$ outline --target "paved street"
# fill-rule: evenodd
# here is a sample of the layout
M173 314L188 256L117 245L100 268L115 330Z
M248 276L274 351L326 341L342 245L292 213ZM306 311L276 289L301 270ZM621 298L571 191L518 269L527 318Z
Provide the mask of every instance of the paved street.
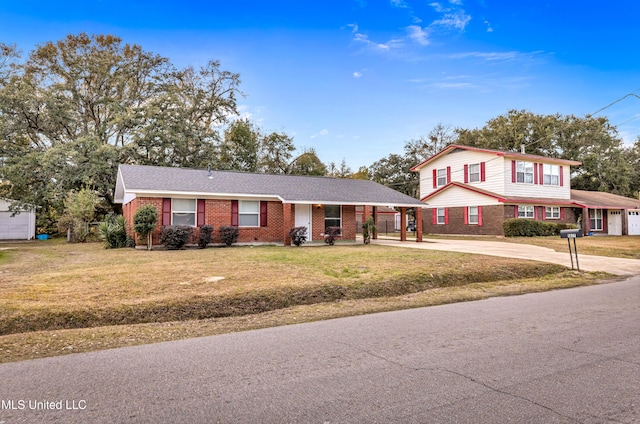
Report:
M621 282L550 292L348 318L211 337L0 365L0 424L43 422L76 423L138 422L249 423L631 423L640 421L640 276Z

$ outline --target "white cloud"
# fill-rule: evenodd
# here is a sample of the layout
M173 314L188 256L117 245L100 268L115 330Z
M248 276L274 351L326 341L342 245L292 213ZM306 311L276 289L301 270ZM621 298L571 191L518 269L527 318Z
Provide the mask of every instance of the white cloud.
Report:
M445 13L442 19L433 21L431 25L436 25L455 28L455 29L464 30L466 26L469 22L471 20L471 16L467 15L463 10L458 10L453 13Z
M363 74L357 71L354 71L356 72L352 72L354 73L352 74L354 78L358 78L362 77Z
M390 0L390 3L394 6L401 8L408 8L408 7L407 3L403 0Z
M403 45L402 39L392 39L385 43L377 43L369 39L367 35L362 33L356 32L354 37L354 41L359 42L364 44L368 47L374 50L379 51L387 51L394 48L397 48Z
M484 24L487 25L487 32L493 32L493 29L490 23L488 23L490 22L486 20L485 19Z
M408 35L410 39L416 42L421 45L425 46L429 44L429 30L416 25L412 25L407 27Z
M324 129L319 132L315 134L310 136L310 138L315 138L321 136L325 136L329 134L329 131L326 129Z

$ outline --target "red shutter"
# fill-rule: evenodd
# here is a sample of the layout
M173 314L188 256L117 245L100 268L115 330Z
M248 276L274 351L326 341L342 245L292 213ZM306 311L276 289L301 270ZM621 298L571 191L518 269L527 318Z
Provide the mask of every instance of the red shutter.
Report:
M449 212L448 208L445 208L444 213L445 211L445 224L448 224L449 222Z
M267 225L267 207L268 203L265 201L261 201L260 204L260 226L262 227L266 227Z
M451 181L451 167L449 166L447 166L446 171L447 184L449 184Z
M437 170L435 169L433 169L433 187L434 189L437 188Z
M171 199L169 198L163 198L162 209L162 226L167 226L171 225Z
M534 173L533 178L534 184L539 184L538 175L538 164L536 163L533 164L533 169Z
M478 226L482 226L483 224L482 206L478 206Z
M464 166L464 183L468 183L469 181L469 177L468 166L466 163Z
M543 185L544 183L544 171L543 164L539 164L539 184Z
M238 226L239 219L238 218L239 213L238 212L238 200L232 200L231 203L231 214L232 212L231 221L231 226Z
M480 181L483 182L486 180L486 164L485 162L481 162L480 165Z
M518 205L515 205L514 208L514 218L518 218L519 217L518 210L519 212L519 208Z
M563 166L559 166L559 182L560 186L563 186L564 181L563 174Z
M512 183L516 183L516 161L514 160L512 160Z
M437 225L437 208L432 208L432 223L433 225Z
M565 219L565 208L560 207L560 219L563 220Z
M534 214L534 220L538 220L538 207L534 206L533 208Z
M205 223L205 200L203 199L198 199L197 202L197 226L199 227L204 225Z
M464 223L466 226L469 222L468 216L468 212L469 208L467 207L466 206L463 210L463 215Z
M541 211L541 218L543 221L546 220L546 208L547 207L544 206L540 207Z

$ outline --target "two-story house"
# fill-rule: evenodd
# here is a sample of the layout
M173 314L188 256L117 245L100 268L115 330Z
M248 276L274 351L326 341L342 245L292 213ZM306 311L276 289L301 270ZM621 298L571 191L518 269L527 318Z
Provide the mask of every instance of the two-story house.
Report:
M412 171L420 173L420 199L427 204L424 216L424 229L426 233L439 234L503 235L503 221L513 218L544 220L565 223L577 223L580 216L584 231L618 234L633 234L640 218L640 201L610 194L605 197L589 192L570 190L570 167L580 165L578 161L551 158L514 152L509 152L458 145L450 145L435 155L414 167ZM606 222L615 223L614 229Z

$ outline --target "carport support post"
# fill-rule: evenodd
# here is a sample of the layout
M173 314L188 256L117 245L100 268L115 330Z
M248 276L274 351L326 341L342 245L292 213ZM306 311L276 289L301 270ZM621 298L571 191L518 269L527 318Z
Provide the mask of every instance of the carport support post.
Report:
M401 207L400 210L400 241L406 241L407 239L406 230L407 232L406 223L406 207Z
M372 239L376 240L378 237L377 224L378 226L378 210L377 206L373 206L373 214L374 226L375 228L372 237Z

